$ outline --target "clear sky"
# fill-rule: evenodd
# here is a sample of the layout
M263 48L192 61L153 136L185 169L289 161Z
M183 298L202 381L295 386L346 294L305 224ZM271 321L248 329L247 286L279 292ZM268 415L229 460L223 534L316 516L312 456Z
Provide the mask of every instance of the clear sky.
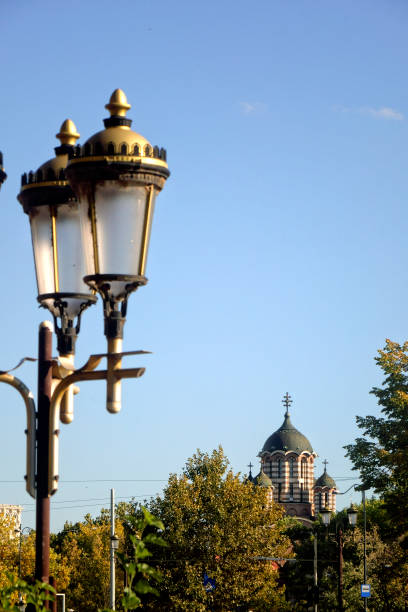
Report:
M83 141L101 128L109 95L119 86L127 93L134 130L167 149L171 176L157 202L147 273L149 284L131 297L123 350L146 349L154 354L132 362L148 367L144 378L124 382L123 411L114 417L104 410L104 383L83 383L75 402L75 422L61 429L60 489L52 501L52 529L108 506L109 487L115 487L118 499L143 499L161 490L170 472L179 472L197 447L208 452L221 443L235 471L246 472L269 435L283 423L282 395L287 391L293 396L292 423L309 438L317 454L315 476L322 474L324 458L341 491L356 481L342 447L356 438L355 414L377 414L377 405L368 390L382 380L373 358L387 337L402 342L408 337L407 277L408 115L406 78L408 6L405 0L328 0L188 1L86 0L58 1L1 0L0 31L1 85L0 143L8 178L0 193L0 251L3 287L0 368L9 369L24 356L37 356L37 326L48 314L38 308L28 220L16 199L22 172L35 169L54 154L55 136L64 118L73 119ZM0 502L24 505L23 526L34 525L34 505L24 488L24 406L14 390L1 385ZM76 361L81 366L90 353L105 352L101 303L84 314ZM27 363L17 373L35 391L37 366ZM339 499L339 507L350 504L351 494Z

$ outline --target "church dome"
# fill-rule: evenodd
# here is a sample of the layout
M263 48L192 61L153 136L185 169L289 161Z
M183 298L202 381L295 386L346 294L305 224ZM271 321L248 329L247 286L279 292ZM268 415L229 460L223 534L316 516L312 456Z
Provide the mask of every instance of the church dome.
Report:
M295 428L291 422L289 412L286 410L284 421L280 428L271 435L266 441L261 452L267 452L272 453L276 451L293 451L299 454L305 451L311 454L313 453L313 449L308 439L300 432Z
M261 472L253 479L253 483L256 485L267 488L274 486L270 478L266 475L262 469L261 468Z
M336 488L336 484L333 478L330 477L327 472L325 467L324 473L315 481L315 487L326 487L330 489Z

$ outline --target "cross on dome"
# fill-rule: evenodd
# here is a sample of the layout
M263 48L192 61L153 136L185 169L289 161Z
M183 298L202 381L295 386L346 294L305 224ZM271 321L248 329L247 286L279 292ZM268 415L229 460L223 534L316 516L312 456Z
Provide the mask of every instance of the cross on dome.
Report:
M328 462L326 459L321 463L323 463L325 467L324 466L324 471L327 472L327 466Z
M293 401L287 391L283 398L282 402L286 408L285 416L287 416L289 413L289 408Z

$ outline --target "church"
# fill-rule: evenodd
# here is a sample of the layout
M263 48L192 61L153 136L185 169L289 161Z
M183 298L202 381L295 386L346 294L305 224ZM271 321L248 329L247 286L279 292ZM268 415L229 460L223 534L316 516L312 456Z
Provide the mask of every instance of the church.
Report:
M314 471L315 459L317 455L307 438L293 426L290 416L289 409L293 401L287 392L283 399L285 410L283 423L277 430L268 437L259 454L261 465L260 473L253 478L251 471L251 463L248 479L256 485L267 488L270 501L278 503L284 507L286 514L307 521L312 520L323 507L334 513L336 509L336 483L327 473L327 461L323 462L325 466L323 474L315 480Z

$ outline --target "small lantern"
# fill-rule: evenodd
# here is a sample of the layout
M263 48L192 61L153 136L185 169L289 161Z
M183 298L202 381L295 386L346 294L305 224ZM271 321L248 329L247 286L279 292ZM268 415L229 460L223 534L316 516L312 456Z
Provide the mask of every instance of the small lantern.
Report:
M154 147L142 136L130 129L131 121L125 115L130 106L123 91L116 89L106 107L112 116L104 120L105 129L90 137L81 148L76 147L74 156L69 160L66 171L68 180L80 203L84 246L88 268L94 270L85 277L86 283L101 294L104 302L105 332L108 339L122 339L127 300L130 293L146 283L145 270L156 195L161 191L169 174L165 149Z
M347 510L347 514L349 522L350 525L355 526L357 522L357 513L358 515L357 508L353 505L355 504L351 504L349 508Z
M1 186L6 179L7 177L7 175L4 170L3 165L3 155L1 151L0 154L0 189L1 187Z
M35 173L31 172L22 176L22 186L18 198L25 212L29 215L36 272L39 295L37 299L43 307L48 308L53 315L58 339L58 350L61 355L73 355L76 336L79 331L81 313L89 305L97 301L89 286L82 280L87 271L81 243L79 204L65 177L65 169L69 155L79 135L73 122L67 119L62 125L57 137L62 144L55 148L56 157L43 164Z
M331 511L326 507L322 508L321 508L319 512L322 518L323 524L326 526L328 526L330 522Z
M111 547L114 551L118 550L119 544L119 538L115 535L117 534L113 534L110 538L111 542Z

